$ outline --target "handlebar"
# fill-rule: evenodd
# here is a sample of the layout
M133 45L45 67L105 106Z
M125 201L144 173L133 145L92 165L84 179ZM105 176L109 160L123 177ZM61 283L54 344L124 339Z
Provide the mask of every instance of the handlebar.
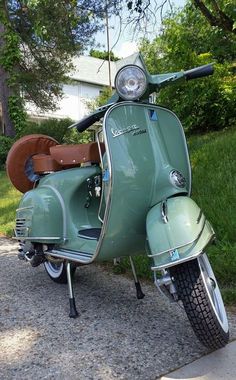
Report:
M186 80L190 80L202 77L208 76L213 74L214 70L214 68L212 64L208 64L206 65L200 66L196 68L188 70L184 72L184 77L185 75Z
M213 64L209 64L201 66L186 71L182 71L173 73L154 75L148 75L149 87L150 90L149 93L155 92L158 87L159 90L164 87L185 78L186 80L190 80L207 76L212 75L214 71ZM78 122L68 128L76 128L78 132L83 132L93 124L101 119L109 108L115 103L120 101L119 95L116 93L109 99L109 103L99 108L94 112ZM147 93L144 94L147 95Z
M92 125L97 121L99 121L104 115L107 110L113 103L110 103L100 108L91 114L85 117L81 120L71 125L69 128L76 128L78 132L82 132L89 128Z
M88 116L81 120L80 121L75 127L76 127L78 132L83 132L97 121L100 119L100 116L92 114Z

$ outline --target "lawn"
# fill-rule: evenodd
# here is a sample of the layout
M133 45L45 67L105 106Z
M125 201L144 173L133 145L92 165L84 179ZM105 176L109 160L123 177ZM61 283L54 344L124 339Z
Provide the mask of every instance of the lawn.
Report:
M217 238L217 245L208 247L208 252L217 278L223 288L223 295L227 304L236 304L236 129L223 132L212 133L202 136L194 136L189 139L189 144L193 174L193 197L197 203L201 206L205 214L214 227Z
M21 193L14 189L10 183L4 171L0 171L0 236L2 235L13 236L13 232L15 217L15 211L18 206L21 195Z
M188 143L190 154L193 173L192 192L192 197L203 210L205 215L212 224L215 230L217 238L217 244L208 248L208 253L210 257L216 276L223 287L223 293L226 303L231 304L236 304L236 129L232 129L224 132L214 132L204 135L192 136L188 139ZM7 178L3 170L0 174L0 234L10 236L14 227L15 211L18 205L21 194L12 187ZM140 277L151 278L150 268L150 264L147 257L143 256L135 258L136 264ZM120 273L127 270L129 265L128 260L124 259L119 266L115 267L115 271Z

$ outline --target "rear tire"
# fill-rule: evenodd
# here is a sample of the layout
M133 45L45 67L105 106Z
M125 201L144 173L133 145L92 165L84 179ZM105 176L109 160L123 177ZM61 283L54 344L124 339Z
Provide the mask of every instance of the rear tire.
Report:
M57 263L49 261L46 261L44 264L45 269L47 273L52 280L57 283L66 284L67 282L67 276L66 263L64 262ZM71 265L71 275L73 276L76 270L76 266L75 265Z
M218 349L223 347L228 343L229 337L229 333L228 322L222 298L217 282L206 254L202 254L198 258L170 268L170 274L174 281L179 298L183 303L184 308L194 331L199 340L207 347L211 349Z

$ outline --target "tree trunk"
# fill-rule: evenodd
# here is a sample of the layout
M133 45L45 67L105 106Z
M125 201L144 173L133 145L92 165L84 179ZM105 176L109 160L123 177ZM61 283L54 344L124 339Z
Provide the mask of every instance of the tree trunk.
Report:
M220 28L224 30L225 31L230 32L234 34L236 34L236 30L234 27L234 19L230 17L224 12L220 9L216 1L215 0L211 0L210 3L211 4L213 9L214 9L214 12L210 9L209 4L203 2L205 1L202 0L192 0L193 3L197 9L199 9L204 16L210 24L211 26L215 26Z
M10 117L8 104L9 98L12 94L12 90L8 85L8 74L2 66L0 64L0 100L2 108L2 118L3 132L6 136L13 137L15 136L15 129ZM4 25L0 23L0 51L4 46L4 36L3 38L4 30Z

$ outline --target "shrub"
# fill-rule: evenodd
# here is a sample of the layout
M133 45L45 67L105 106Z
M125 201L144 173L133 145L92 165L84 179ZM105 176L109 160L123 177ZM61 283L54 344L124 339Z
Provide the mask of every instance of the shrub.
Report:
M12 138L4 136L0 136L0 169L4 168L7 156L8 153L14 141Z
M85 131L79 134L75 128L71 128L73 129L68 129L63 138L63 141L61 141L65 144L84 144L93 141L93 138L94 132L89 130L90 131Z
M47 135L55 139L61 144L69 126L73 123L71 119L67 118L68 119L50 119L42 121L40 124L30 121L28 121L26 126L17 137L18 138L19 138L26 135L33 134L42 134Z
M220 130L235 124L236 116L235 106L236 98L236 77L232 75L231 66L226 64L214 64L215 71L213 76L206 78L191 81L171 87L167 87L160 92L159 101L162 104L172 109L178 116L182 122L187 132L207 132L211 130ZM195 65L196 66L204 64L213 59L210 57L204 61L204 55L198 56L198 60Z

